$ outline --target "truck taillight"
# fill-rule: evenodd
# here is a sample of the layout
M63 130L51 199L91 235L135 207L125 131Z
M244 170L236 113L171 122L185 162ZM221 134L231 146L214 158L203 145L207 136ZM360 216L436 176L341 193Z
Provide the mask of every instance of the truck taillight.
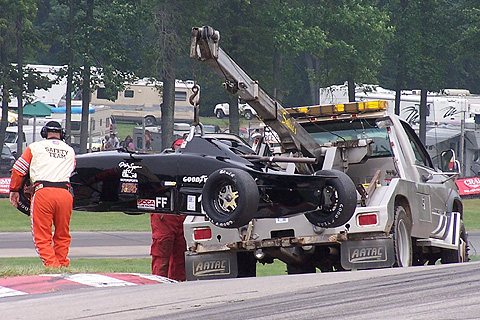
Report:
M377 214L373 213L374 214L363 214L358 216L358 222L359 226L377 225L378 221Z
M194 230L193 235L194 240L208 240L212 238L212 232L210 228L200 228Z

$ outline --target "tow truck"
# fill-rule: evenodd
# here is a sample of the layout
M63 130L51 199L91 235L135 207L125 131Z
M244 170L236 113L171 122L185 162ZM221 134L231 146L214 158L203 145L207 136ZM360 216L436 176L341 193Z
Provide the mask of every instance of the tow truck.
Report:
M190 57L209 65L225 82L225 87L231 94L237 94L257 112L259 118L278 135L284 156L281 160L291 159L285 170L290 173L315 174L337 171L344 173L355 184L354 196L356 208L350 218L339 225L321 225L308 213L301 215L254 219L237 228L226 228L213 223L205 216L188 216L184 224L188 248L186 259L187 280L255 276L257 263L271 263L276 259L286 262L287 274L336 271L343 270L381 268L396 266L401 267L426 264L462 262L468 261L467 233L463 223L463 206L454 180L459 173L458 163L452 150L443 151L439 166L435 167L429 155L413 129L399 117L388 113L386 101L376 101L333 105L284 108L261 89L258 82L254 80L221 49L219 32L210 27L192 28ZM324 197L331 200L333 205L343 186L330 183L331 193L324 192ZM271 166L275 166L275 158L266 155L260 157ZM293 161L304 157L316 159L315 164Z

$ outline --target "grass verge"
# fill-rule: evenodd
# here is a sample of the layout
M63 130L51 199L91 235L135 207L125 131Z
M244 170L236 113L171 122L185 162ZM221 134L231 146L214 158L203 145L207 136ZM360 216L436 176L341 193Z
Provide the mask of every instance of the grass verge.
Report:
M69 268L45 268L39 258L28 257L30 258L0 258L0 278L27 275L69 273L69 274L78 273L140 273L151 274L151 258L122 259L117 258L99 259L87 259L83 258L75 259L71 259ZM273 264L265 265L257 263L257 276L266 276L286 274L286 267L283 262L276 260Z

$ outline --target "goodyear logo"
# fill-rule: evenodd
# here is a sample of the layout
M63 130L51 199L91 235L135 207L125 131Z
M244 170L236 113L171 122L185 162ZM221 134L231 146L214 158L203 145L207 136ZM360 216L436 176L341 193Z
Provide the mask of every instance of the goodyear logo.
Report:
M193 264L193 275L198 277L212 275L226 275L230 274L230 259L216 259L214 260L198 261Z

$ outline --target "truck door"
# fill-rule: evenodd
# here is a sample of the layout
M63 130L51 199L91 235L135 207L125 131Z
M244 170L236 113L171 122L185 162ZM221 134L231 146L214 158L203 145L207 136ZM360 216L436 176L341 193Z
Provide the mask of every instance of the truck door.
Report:
M449 195L449 190L442 182L447 176L439 175L434 168L430 157L420 140L411 127L402 121L402 124L404 128L415 156L415 168L419 174L420 179L416 183L416 201L415 209L412 208L412 215L417 215L418 221L418 232L425 237L431 236L434 231L445 229L447 225L446 221L448 208L446 206ZM415 229L415 217L413 223ZM442 230L440 236L444 235Z

